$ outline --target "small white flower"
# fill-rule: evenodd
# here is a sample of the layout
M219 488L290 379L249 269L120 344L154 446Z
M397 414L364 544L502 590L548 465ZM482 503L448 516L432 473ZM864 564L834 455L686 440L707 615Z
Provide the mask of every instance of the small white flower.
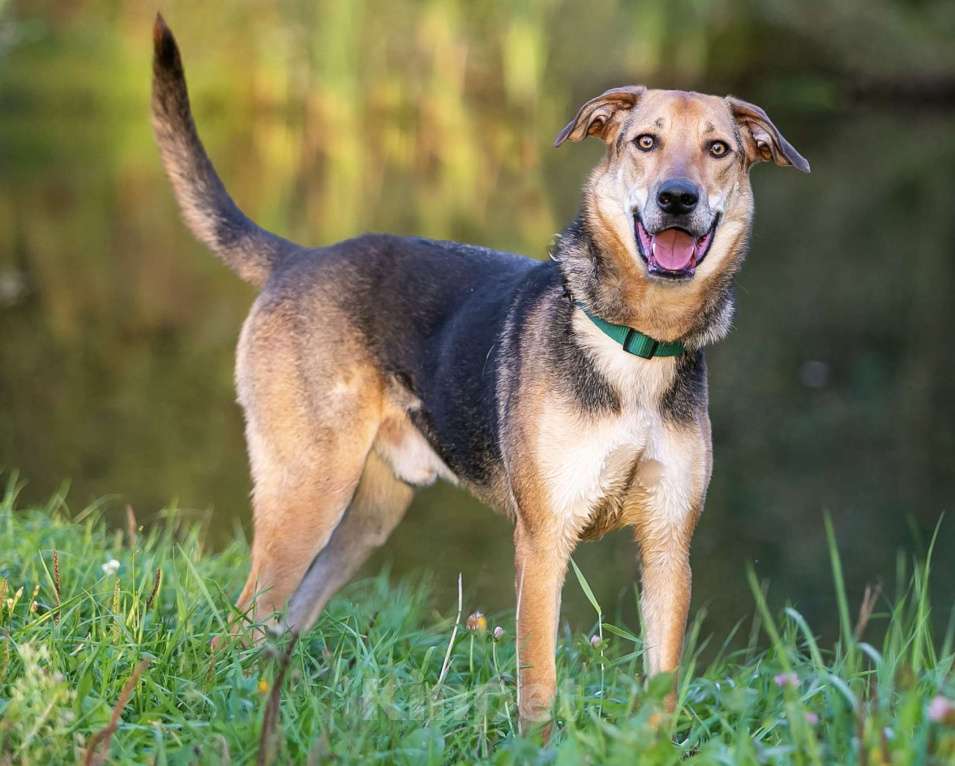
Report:
M107 575L115 575L120 568L120 562L115 559L110 559L102 565L102 571Z

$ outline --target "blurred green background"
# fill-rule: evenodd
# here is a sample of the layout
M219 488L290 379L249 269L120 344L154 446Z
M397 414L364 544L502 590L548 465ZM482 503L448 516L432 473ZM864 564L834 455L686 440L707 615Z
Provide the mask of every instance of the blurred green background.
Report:
M721 635L750 610L743 563L752 559L778 605L785 594L825 633L835 614L822 526L823 512L831 512L843 546L850 589L857 598L865 582L893 582L899 545L919 551L955 495L955 299L955 3L937 0L843 0L837 3L730 0L679 0L667 3L431 0L170 2L160 4L182 47L201 134L229 189L254 220L295 240L320 245L370 229L463 240L543 258L552 235L574 215L584 175L601 154L596 141L552 150L550 141L580 102L613 85L636 82L736 94L761 104L814 166L811 177L763 165L754 170L757 212L751 257L740 276L736 331L709 354L716 463L709 499L693 551L696 605L709 608L709 629ZM68 478L74 508L109 493L108 511L118 519L127 501L144 520L170 501L212 516L219 537L248 522L248 480L241 421L232 386L233 347L254 294L191 238L181 223L153 143L147 114L153 4L120 0L0 1L0 465L21 470L29 499L44 499ZM460 570L475 606L501 609L512 604L510 526L457 491L441 485L422 493L403 525L371 566L432 572L444 607ZM609 613L621 606L632 621L634 558L628 533L580 547L577 558ZM942 524L935 619L946 621L955 593L955 519ZM570 624L584 628L592 619L573 582L564 593Z

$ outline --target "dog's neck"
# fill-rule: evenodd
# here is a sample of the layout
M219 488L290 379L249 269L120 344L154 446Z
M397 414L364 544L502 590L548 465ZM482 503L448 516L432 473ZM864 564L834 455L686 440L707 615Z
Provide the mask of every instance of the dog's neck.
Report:
M733 311L733 277L735 266L696 283L661 284L650 281L641 263L636 263L628 252L614 252L612 242L600 241L599 228L593 225L585 210L556 237L551 256L559 264L570 297L585 304L606 321L630 326L659 341L681 341L690 351L721 340L729 332Z

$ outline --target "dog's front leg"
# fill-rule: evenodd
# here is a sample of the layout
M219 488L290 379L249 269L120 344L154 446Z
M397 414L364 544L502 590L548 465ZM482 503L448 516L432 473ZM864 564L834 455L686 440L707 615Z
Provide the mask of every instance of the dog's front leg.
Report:
M709 429L708 422L690 432L667 433L655 458L642 461L637 471L637 487L640 510L635 527L641 566L641 612L650 675L676 671L680 661L691 594L690 542L702 509L710 473ZM671 693L667 699L667 708L672 710L676 697Z
M642 576L641 613L644 625L645 643L650 675L675 671L679 665L691 593L691 572L688 549L683 542L673 538L665 539L640 540L640 555Z
M517 602L518 707L521 731L526 731L532 725L548 721L556 690L556 671L555 654L561 592L571 548L558 529L545 525L533 528L519 520L515 529L515 559Z

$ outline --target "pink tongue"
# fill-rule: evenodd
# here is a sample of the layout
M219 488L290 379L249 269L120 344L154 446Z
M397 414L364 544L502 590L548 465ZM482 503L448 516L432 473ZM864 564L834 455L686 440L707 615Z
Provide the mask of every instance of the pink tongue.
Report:
M670 271L677 271L689 268L693 258L696 242L695 238L680 229L667 229L653 236L653 256L657 264Z

